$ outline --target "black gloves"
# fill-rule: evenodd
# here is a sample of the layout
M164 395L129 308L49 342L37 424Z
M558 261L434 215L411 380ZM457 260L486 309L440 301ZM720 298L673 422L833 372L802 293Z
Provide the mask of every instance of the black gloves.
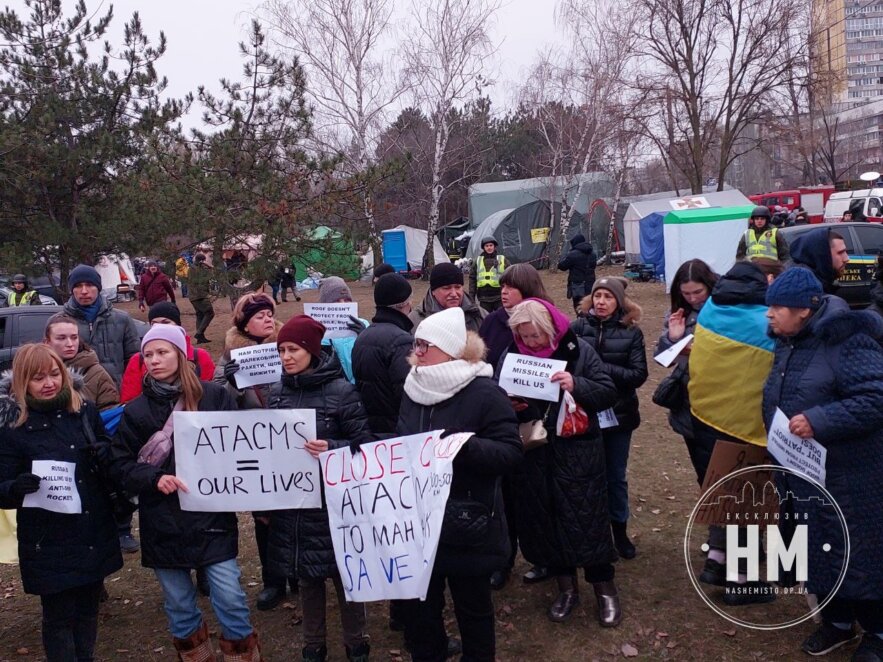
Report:
M20 498L38 491L41 477L32 473L22 473L14 479L9 492L15 497Z
M236 360L231 360L225 364L223 371L223 375L232 386L236 387L235 375L240 370L240 366Z
M358 335L367 328L363 322L357 318L351 315L348 316L350 321L347 324L347 328L352 331Z
M355 440L351 440L349 443L349 448L353 456L357 455L360 451L361 441Z

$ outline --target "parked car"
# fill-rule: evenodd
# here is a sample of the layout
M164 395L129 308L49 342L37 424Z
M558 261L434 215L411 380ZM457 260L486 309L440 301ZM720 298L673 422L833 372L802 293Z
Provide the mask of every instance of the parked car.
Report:
M831 228L843 236L850 259L844 274L837 282L839 287L836 294L844 299L854 308L865 307L870 304L870 291L875 282L874 278L878 259L883 253L883 225L875 223L861 222L834 223ZM780 229L789 244L802 233L818 229L818 226L806 225Z
M51 282L47 275L28 277L28 283L30 287L38 292L41 296L41 300L46 304L46 298L52 299L52 304L56 304L63 305L64 301L59 298L56 287L60 282L58 276L53 275ZM11 287L11 282L12 274L6 273L0 273L0 286L5 287Z
M29 343L42 341L47 320L53 315L63 311L62 306L54 305L42 305L40 306L27 306L8 308L0 308L0 371L10 368L15 354L20 346ZM144 336L149 328L147 324L139 320L134 320L140 337Z
M824 223L838 223L845 212L851 209L860 209L863 215L871 222L883 222L883 188L872 188L856 190L842 191L831 194L825 206Z
M5 307L13 291L13 289L9 286L4 285L0 287L0 307ZM58 304L53 298L38 292L39 299L42 305L57 306Z

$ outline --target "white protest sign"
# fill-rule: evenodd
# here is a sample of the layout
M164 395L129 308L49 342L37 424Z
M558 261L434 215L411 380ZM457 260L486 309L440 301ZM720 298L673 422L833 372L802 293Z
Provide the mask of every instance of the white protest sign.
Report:
M606 429L619 426L618 418L615 415L613 408L609 408L609 409L601 411L597 413L600 429Z
M441 430L361 445L361 452L354 456L348 448L325 452L320 457L330 526L337 564L348 601L361 602L395 599L425 599L438 547L445 508L453 476L453 459L473 433L460 433L441 438Z
M768 452L782 465L808 476L824 486L826 474L825 468L827 449L813 439L803 439L791 433L789 429L789 418L777 407L768 435Z
M47 460L33 460L31 472L41 477L38 491L25 496L23 502L23 507L33 507L65 514L80 514L82 510L81 499L76 486L75 475L76 463Z
M328 304L314 303L304 303L304 314L323 324L326 328L325 338L334 338L354 335L354 331L348 330L347 325L350 321L348 316L358 317L358 304L354 302L346 303L332 303Z
M319 464L305 449L305 442L316 438L315 423L315 410L270 409L252 411L174 412L174 439L176 474L187 485L189 492L178 491L181 509L187 511L224 512L312 508L321 507Z
M551 376L557 372L566 370L566 361L560 360L539 358L515 353L508 353L501 369L499 384L508 394L528 398L557 402L560 394L560 385L550 380Z
M241 389L252 386L278 382L282 372L282 368L277 346L274 342L237 349L230 350L230 358L239 362L240 368L235 374L237 388Z
M654 357L655 362L656 361L664 367L669 367L694 338L693 334L688 334L671 347Z

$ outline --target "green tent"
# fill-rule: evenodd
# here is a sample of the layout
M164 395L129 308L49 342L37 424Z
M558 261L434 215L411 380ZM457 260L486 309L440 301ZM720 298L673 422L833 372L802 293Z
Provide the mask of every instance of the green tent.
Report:
M317 226L311 233L310 239L304 242L303 249L291 257L291 263L296 269L297 278L301 280L307 277L309 270L319 271L323 276L338 276L346 280L356 280L360 275L360 261L355 247L351 240L341 233L326 226Z

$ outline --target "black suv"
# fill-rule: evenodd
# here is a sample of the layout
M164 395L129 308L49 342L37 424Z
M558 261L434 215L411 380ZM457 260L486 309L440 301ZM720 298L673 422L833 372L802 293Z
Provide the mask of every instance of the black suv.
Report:
M837 281L838 289L835 293L844 299L854 308L867 307L870 303L870 291L875 282L874 278L878 259L883 253L883 224L864 222L846 222L822 225L816 224L788 227L780 230L790 245L798 235L823 227L832 229L843 236L850 259L842 277Z

